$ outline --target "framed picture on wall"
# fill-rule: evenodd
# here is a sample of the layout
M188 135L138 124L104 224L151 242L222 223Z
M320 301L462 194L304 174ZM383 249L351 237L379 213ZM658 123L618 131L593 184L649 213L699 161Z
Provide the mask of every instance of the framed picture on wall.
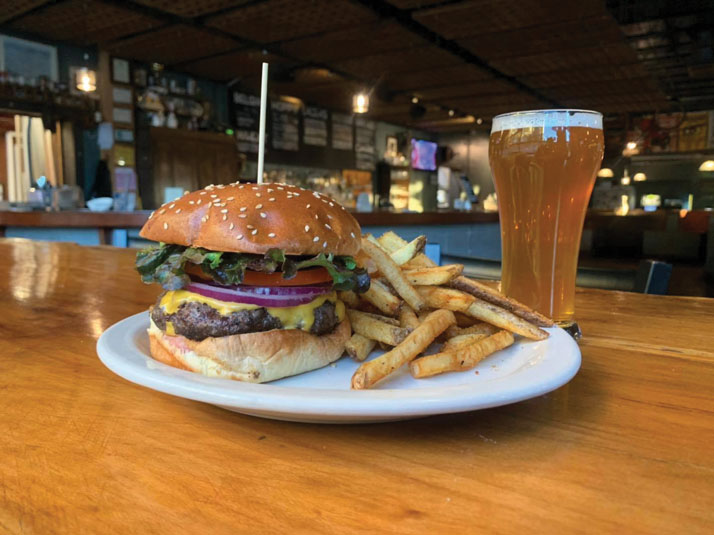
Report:
M130 64L128 60L117 58L112 58L112 80L115 82L128 84L131 82L130 73Z

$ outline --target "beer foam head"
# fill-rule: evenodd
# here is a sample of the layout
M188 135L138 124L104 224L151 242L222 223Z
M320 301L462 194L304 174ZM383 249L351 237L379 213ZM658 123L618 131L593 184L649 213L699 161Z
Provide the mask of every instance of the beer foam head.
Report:
M494 132L532 127L550 127L584 127L596 129L602 129L602 113L582 110L552 109L550 110L537 110L507 113L494 117L491 131Z

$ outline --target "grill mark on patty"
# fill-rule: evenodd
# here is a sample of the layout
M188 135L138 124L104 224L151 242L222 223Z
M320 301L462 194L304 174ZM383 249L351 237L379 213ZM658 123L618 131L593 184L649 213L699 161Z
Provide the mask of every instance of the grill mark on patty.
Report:
M269 314L266 308L259 308L239 311L226 315L222 315L216 310L204 303L191 302L181 304L174 314L167 314L160 305L162 294L151 311L151 318L159 329L165 332L167 322L171 322L175 333L195 341L200 341L208 337L217 337L254 332L261 332L283 328L282 322L277 318ZM311 334L319 335L331 332L339 322L336 315L334 303L327 301L314 310L314 321L310 330Z

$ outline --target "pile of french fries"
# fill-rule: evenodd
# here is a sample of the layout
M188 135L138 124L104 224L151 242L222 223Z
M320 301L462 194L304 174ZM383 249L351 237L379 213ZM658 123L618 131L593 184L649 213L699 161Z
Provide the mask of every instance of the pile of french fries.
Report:
M358 263L367 269L372 279L371 290L359 296L352 292L340 292L340 298L345 302L353 333L346 346L347 353L361 364L352 377L352 389L368 389L407 363L414 378L424 378L447 372L471 369L488 356L513 344L515 334L533 340L544 340L549 334L542 328L554 326L552 320L491 288L461 275L464 266L459 264L438 266L422 252L426 241L423 235L408 243L391 230L378 238L368 235L362 236L362 248L357 258ZM377 345L387 351L371 361L363 362ZM427 355L421 354L436 341L443 343L438 353Z

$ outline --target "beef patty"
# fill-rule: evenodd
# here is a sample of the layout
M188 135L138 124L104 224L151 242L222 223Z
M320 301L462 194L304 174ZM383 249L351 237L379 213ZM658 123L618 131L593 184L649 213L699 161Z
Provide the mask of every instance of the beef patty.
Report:
M282 323L278 318L271 316L265 308L259 308L235 312L227 315L221 315L214 309L203 303L192 302L181 304L174 314L168 314L159 306L163 293L151 311L151 318L159 329L165 332L167 321L172 323L175 333L192 340L199 341L209 337L216 337L253 332L259 332L282 328ZM335 310L335 306L332 302L326 301L314 310L314 322L310 330L311 334L320 335L332 332L339 322Z

